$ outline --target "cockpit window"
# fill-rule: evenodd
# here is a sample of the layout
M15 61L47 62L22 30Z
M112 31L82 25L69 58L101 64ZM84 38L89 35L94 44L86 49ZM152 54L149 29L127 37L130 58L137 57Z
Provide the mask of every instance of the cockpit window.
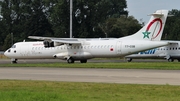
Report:
M11 52L10 48L8 51L9 52Z
M16 48L16 45L14 45L10 48Z

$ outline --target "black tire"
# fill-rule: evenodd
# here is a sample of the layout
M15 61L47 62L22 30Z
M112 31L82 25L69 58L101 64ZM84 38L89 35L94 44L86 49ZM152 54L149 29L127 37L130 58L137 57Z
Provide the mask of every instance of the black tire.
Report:
M132 58L127 58L126 60L127 62L131 62L132 60Z
M173 62L175 60L173 58L169 58L168 60L169 62Z
M87 63L87 60L80 60L81 63Z
M69 63L74 63L74 59L72 58L70 58L66 61Z
M12 64L16 64L17 63L17 59L12 59L11 62Z
M179 63L180 61L180 59L176 59L178 60Z

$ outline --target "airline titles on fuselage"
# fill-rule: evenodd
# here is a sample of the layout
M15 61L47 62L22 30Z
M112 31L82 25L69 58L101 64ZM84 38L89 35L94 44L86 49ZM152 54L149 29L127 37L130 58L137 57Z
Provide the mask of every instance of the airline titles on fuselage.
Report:
M157 49L150 49L152 50L148 50L143 52L139 52L139 54L154 54Z

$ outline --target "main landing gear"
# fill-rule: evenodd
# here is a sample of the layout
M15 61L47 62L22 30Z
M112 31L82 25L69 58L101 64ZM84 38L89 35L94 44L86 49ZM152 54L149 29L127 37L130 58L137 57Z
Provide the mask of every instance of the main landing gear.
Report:
M132 58L126 58L127 63L128 62L131 62L132 60Z
M87 60L80 60L81 63L87 63Z
M70 63L74 63L74 60L71 56L68 60L67 58L67 62Z
M170 62L174 62L174 59L173 58L169 58L168 61Z
M71 57L68 59L67 58L67 62L70 63L74 63L75 60ZM85 58L84 60L80 60L81 63L87 63L87 60Z

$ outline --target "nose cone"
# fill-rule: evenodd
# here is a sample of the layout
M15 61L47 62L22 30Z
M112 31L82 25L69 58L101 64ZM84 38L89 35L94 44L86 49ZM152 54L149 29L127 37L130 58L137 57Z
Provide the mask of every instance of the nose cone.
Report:
M10 57L9 56L10 49L9 49L5 51L4 54L6 57Z

